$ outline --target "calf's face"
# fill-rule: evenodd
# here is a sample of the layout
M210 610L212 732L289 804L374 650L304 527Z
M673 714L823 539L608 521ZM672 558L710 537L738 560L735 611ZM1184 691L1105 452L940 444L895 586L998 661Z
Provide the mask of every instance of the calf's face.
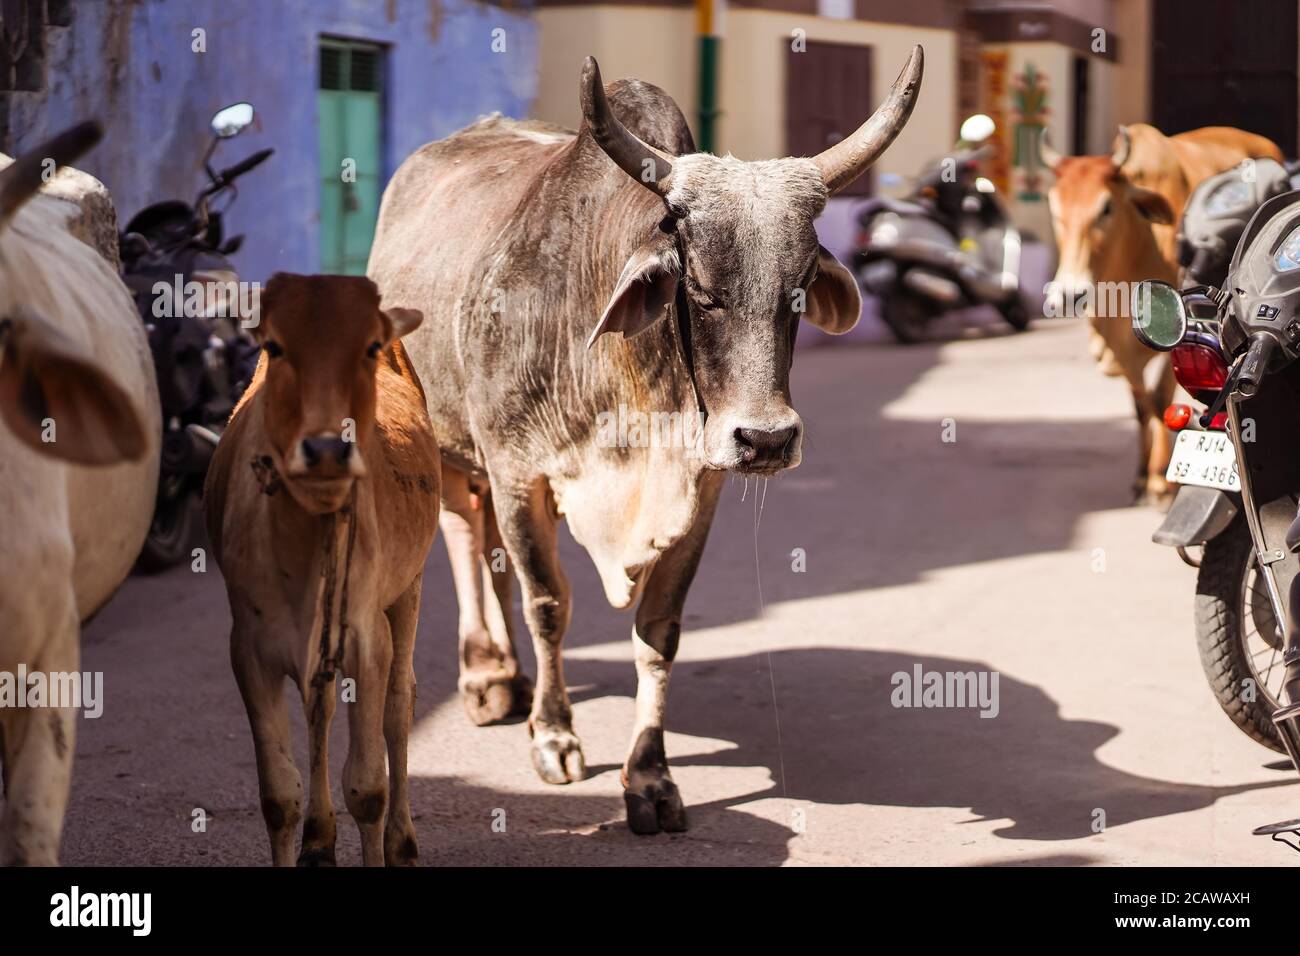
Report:
M416 310L402 309L381 310L378 289L368 278L341 276L301 276L279 273L263 289L255 333L265 353L265 428L275 466L292 497L310 514L324 514L338 510L346 502L355 481L367 474L363 451L374 429L377 367L390 343L418 326L423 316Z

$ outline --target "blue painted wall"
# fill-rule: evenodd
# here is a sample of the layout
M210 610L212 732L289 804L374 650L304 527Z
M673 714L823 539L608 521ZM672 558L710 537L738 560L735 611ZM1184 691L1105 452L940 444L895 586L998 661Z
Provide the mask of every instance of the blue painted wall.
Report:
M262 281L276 270L311 272L319 270L318 210L320 199L316 119L317 47L321 34L387 44L387 137L384 182L410 152L491 112L525 117L537 93L537 26L527 6L500 7L467 0L79 0L71 27L51 30L47 91L16 95L10 124L19 153L75 121L95 116L107 127L104 141L79 164L110 186L122 224L147 203L163 199L191 199L205 181L200 162L208 141L210 115L220 107L245 99L255 104L260 126L220 145L214 163L219 169L263 148L275 147L276 155L240 181L240 195L226 221L226 234L247 233L245 245L235 258L243 278ZM206 30L206 53L191 52L193 29ZM505 51L493 52L494 30L504 30Z

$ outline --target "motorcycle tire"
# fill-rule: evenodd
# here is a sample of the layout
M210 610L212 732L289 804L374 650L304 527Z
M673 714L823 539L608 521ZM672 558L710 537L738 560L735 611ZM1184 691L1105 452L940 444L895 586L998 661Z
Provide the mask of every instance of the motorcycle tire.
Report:
M881 302L881 317L901 344L915 344L925 339L925 330L930 318L929 309L925 303L915 296L895 288L885 295Z
M1198 574L1195 604L1195 623L1198 651L1204 673L1222 710L1243 733L1262 745L1280 753L1286 752L1271 716L1280 705L1282 641L1262 579L1255 570L1253 543L1244 515L1239 514L1228 528L1205 545ZM1247 700L1243 693L1247 680L1254 681L1254 700ZM1277 689L1269 689L1270 679Z
M175 497L159 502L137 562L137 569L144 573L149 574L161 572L179 563L189 555L189 548L194 529L195 511L195 495L191 492L186 492Z
M1018 295L1013 299L999 307L999 311L1005 321L1017 332L1022 332L1028 329L1031 319L1028 309L1022 297Z

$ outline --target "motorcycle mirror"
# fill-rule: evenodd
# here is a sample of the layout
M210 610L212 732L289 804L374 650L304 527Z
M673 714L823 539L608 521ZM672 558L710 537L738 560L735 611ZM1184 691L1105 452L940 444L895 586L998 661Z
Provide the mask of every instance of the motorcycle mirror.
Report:
M1140 283L1134 288L1131 299L1131 318L1134 334L1145 345L1157 351L1170 351L1182 341L1187 329L1187 314L1181 294L1173 286L1159 280L1147 280Z
M959 133L960 139L969 143L980 143L992 136L996 128L993 119L985 114L974 114L963 121Z
M254 115L254 108L250 103L240 102L217 111L212 117L211 126L214 134L221 139L229 138L237 135L250 125L253 121Z

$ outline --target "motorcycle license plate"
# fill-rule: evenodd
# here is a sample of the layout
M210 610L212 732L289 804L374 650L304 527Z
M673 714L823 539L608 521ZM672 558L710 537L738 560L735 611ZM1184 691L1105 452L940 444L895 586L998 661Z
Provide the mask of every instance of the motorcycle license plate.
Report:
M1231 439L1226 433L1218 431L1199 431L1188 429L1177 434L1170 464L1166 474L1168 480L1179 484L1211 487L1227 491L1240 492L1240 486L1234 449Z

